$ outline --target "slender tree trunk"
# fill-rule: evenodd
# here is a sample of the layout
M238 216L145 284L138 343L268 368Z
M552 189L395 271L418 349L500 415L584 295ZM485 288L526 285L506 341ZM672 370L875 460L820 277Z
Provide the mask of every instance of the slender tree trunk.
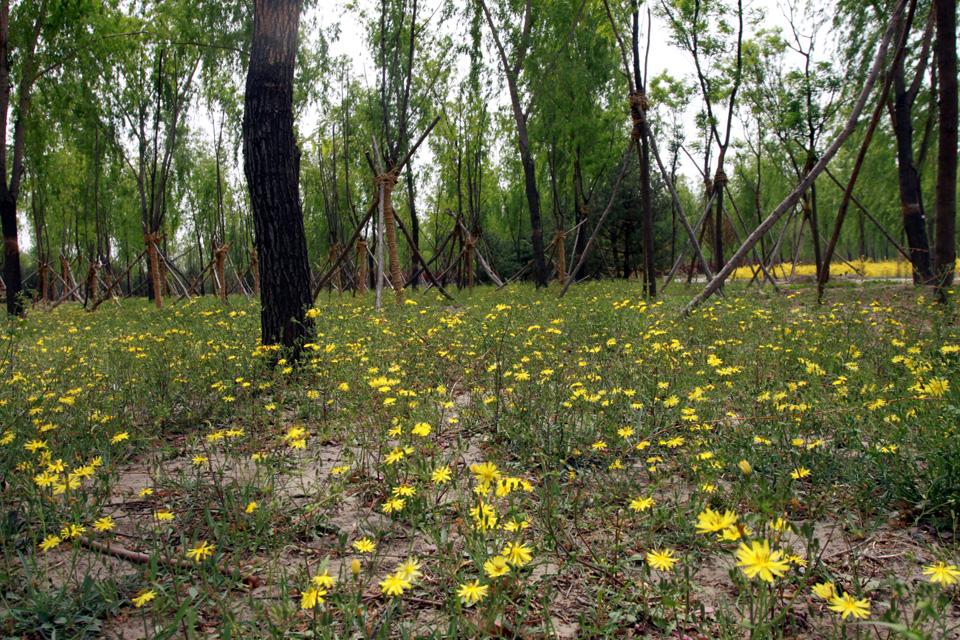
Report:
M540 206L540 198L536 183L536 169L530 153L525 119L521 116L517 121L519 137L519 146L525 181L525 193L528 204L531 227L531 237L533 249L534 269L534 278L537 288L547 286L547 277Z
M246 87L243 127L244 167L250 193L257 251L260 263L262 340L265 345L279 345L292 349L291 356L296 358L312 331L312 324L305 311L311 306L310 271L304 224L298 189L300 152L296 144L293 113L293 84L300 9L300 0L254 0L253 38Z
M924 284L932 281L929 240L927 234L919 172L914 161L913 144L913 127L911 115L914 98L906 85L904 63L901 57L894 71L894 106L891 114L897 147L898 179L904 230L911 257L914 284Z
M413 242L413 249L416 253L420 251L420 221L415 206L415 191L413 182L414 177L412 161L406 178L411 225L410 229ZM414 289L416 289L416 279L413 284Z
M946 288L952 286L956 257L956 197L958 130L958 91L956 35L956 0L936 0L935 5L937 23L936 27L938 71L940 81L938 169L935 201L936 229L935 270L937 280L936 285L938 297L942 302L946 302Z
M804 213L808 215L810 220L816 276L818 279L823 266L820 241L815 184L814 181L804 199L806 204ZM809 151L804 168L804 178L816 163L816 159L812 151Z
M723 198L724 194L723 189L727 178L720 167L714 179L714 188L716 192L715 214L713 219L714 225L714 236L715 270L718 271L722 270L725 264L723 255L723 218L722 214Z

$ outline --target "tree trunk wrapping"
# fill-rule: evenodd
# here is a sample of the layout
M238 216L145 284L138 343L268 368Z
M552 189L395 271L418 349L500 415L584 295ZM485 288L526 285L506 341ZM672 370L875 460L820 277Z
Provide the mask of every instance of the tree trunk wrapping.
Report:
M155 233L148 233L145 237L150 275L150 279L152 283L155 304L157 309L162 309L162 293L159 268L158 259L158 253L156 243L160 237Z
M368 244L364 241L357 241L357 267L358 271L357 278L357 289L360 296L364 297L366 285L367 273L367 266L366 251Z
M227 298L227 290L225 276L225 265L226 255L230 245L223 245L215 250L216 268L219 290L219 296L222 302L226 302Z
M466 253L465 257L466 265L466 269L469 291L472 292L474 285L474 255L476 244L476 237L469 237L466 242Z
M397 174L389 172L376 177L375 182L383 190L384 198L384 231L391 275L391 282L397 297L398 302L403 302L404 297L403 290L403 282L400 268L396 236L396 226L394 220L395 213L392 203L392 192L397 183Z
M39 267L40 294L41 302L45 306L48 299L49 275L49 266L44 261Z
M566 235L562 230L557 230L555 238L555 242L558 253L558 280L561 284L566 282L566 272L565 247L564 243Z
M336 265L339 260L341 252L341 248L339 243L335 243L331 248L329 253L331 265ZM338 295L342 298L342 287L341 270L339 267L335 267L335 273L336 283L335 285L338 291Z

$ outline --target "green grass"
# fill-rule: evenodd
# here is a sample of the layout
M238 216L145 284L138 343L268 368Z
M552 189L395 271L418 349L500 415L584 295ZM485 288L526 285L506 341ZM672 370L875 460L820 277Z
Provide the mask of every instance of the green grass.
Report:
M301 362L267 366L274 353L259 347L259 307L244 300L200 300L156 310L137 300L87 313L69 304L9 326L0 344L5 379L0 384L0 507L0 637L314 638L321 637L722 637L733 638L952 637L957 627L956 586L931 583L921 570L938 562L955 565L960 478L960 340L951 309L937 309L921 290L897 286L841 287L820 307L806 288L776 294L737 284L685 319L678 313L691 293L678 287L662 300L644 302L635 283L581 285L558 302L555 288L464 291L454 306L430 293L375 314L371 300L323 296L316 311L317 338ZM829 581L869 609L865 621L839 617L812 588ZM395 583L401 595L383 594L389 576L411 558L420 568ZM679 561L669 570L651 567L650 552L669 552ZM707 510L731 516L723 529L707 532ZM750 555L766 541L773 557ZM365 553L353 545L364 538L376 546Z

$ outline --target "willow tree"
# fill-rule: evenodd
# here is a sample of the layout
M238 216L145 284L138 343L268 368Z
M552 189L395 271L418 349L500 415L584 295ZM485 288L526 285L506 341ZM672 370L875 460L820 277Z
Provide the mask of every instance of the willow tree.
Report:
M14 4L14 12L11 17L9 0L0 1L0 134L3 144L0 156L0 225L3 234L4 256L3 279L6 287L8 315L20 315L24 312L21 299L22 281L17 223L17 209L24 172L24 154L26 130L33 92L37 82L48 77L73 59L78 37L89 38L85 28L91 21L91 16L99 11L98 3L87 1L65 2L53 0L25 0Z
M531 64L531 50L536 42L539 48L549 47L547 38L538 37L549 23L557 18L562 9L578 8L570 24L570 30L565 40L561 41L550 57L557 60L572 38L586 3L559 3L554 7L534 6L533 0L526 0L521 9L515 2L494 4L478 0L493 39L501 70L506 80L517 136L518 149L524 176L524 185L531 225L531 239L534 257L534 279L538 287L546 286L548 277L543 240L540 194L537 186L536 169L528 132L528 121L537 104L546 83L555 81L553 62L541 68Z

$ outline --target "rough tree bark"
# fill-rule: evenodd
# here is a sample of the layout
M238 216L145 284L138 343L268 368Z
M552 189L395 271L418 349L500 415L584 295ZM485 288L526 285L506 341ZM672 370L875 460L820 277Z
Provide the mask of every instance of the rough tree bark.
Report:
M938 71L940 83L938 168L935 198L936 228L935 269L937 295L941 302L946 302L946 288L952 286L956 256L956 190L958 134L958 91L956 33L956 0L938 0L935 4L937 24L936 28Z
M925 74L933 23L931 14L931 21L926 30L919 62L911 85L907 87L904 58L898 57L893 70L894 80L894 99L890 113L897 145L898 179L904 229L910 253L915 284L926 284L932 281L929 240L927 234L919 171L914 159L912 109Z
M312 323L305 313L312 303L309 266L304 224L298 189L300 152L296 143L293 113L293 84L300 10L300 0L255 0L253 35L246 86L243 126L244 167L251 198L256 246L260 267L262 340L265 345L279 345L292 350L290 354L295 359L311 333Z

